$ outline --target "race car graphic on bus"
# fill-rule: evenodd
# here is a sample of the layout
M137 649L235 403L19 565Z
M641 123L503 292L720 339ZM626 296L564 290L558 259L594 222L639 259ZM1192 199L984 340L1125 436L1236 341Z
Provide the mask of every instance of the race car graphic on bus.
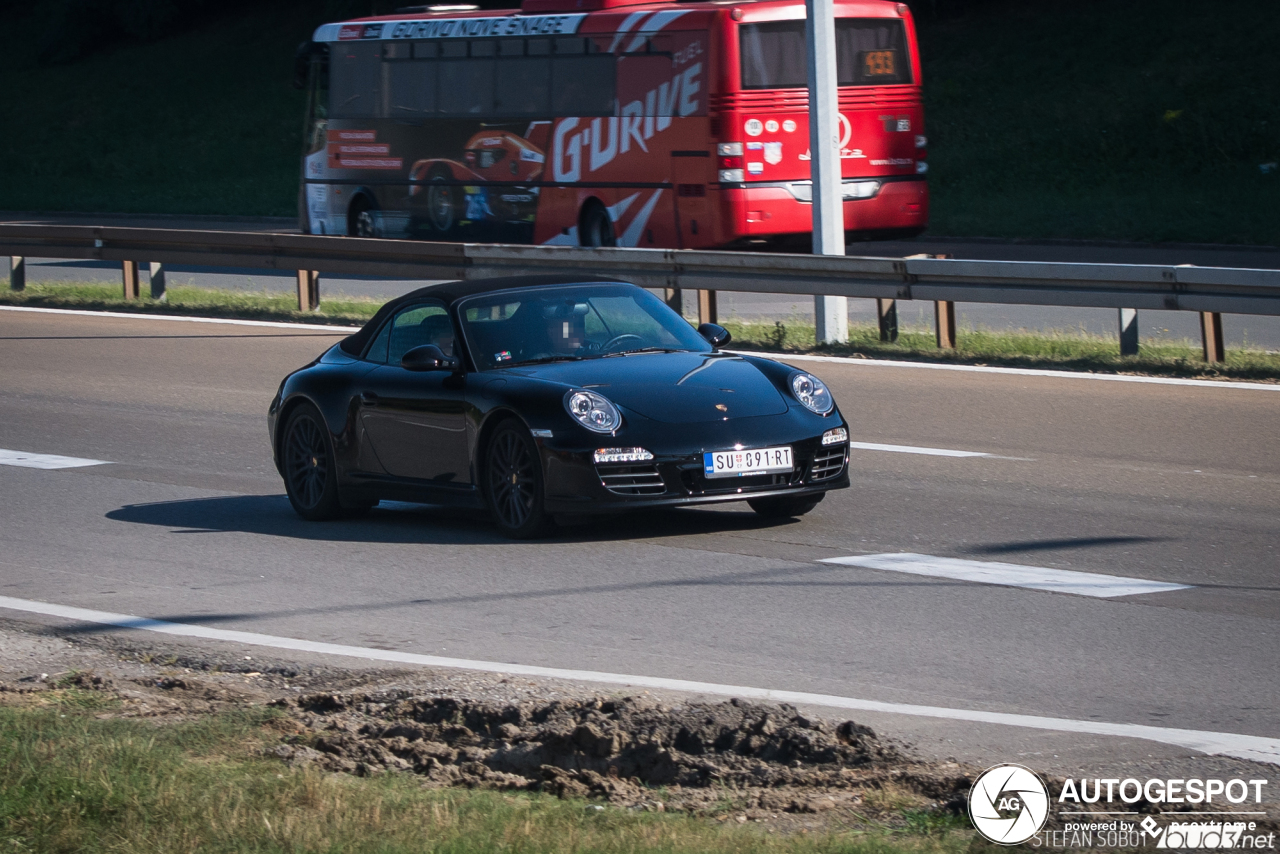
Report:
M729 7L715 2L637 3L626 0L525 0L522 10L417 12L323 25L299 52L299 83L308 86L307 131L299 206L301 228L308 233L542 244L711 248L755 244L807 246L813 232L803 4L790 0L747 0ZM884 0L848 0L835 6L845 229L848 239L915 235L924 230L928 215L927 161L914 23L906 5Z

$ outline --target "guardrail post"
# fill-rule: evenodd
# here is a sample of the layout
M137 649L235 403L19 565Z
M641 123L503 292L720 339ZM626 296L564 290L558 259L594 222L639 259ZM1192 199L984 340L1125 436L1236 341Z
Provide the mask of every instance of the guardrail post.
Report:
M1225 362L1225 342L1224 344L1221 312L1200 312L1204 360L1209 363Z
M13 291L21 291L25 289L25 258L22 256L10 256L10 289Z
M888 343L897 342L899 333L898 324L898 313L895 299L881 299L876 299L879 328L879 341Z
M312 270L297 270L298 311L316 311L319 307L319 272Z
M1139 351L1139 330L1136 309L1128 308L1119 308L1119 324L1120 354L1124 356L1137 355Z
M699 324L708 323L718 323L717 300L717 295L715 291L703 289L698 291L698 312Z
M162 263L156 262L150 262L149 266L150 278L150 287L151 297L153 300L162 301L167 299L165 271Z
M663 298L668 307L675 311L679 315L683 317L683 300L682 289L676 288L663 288Z
M126 300L134 300L139 298L140 292L139 283L138 262L126 260L122 262L123 288L123 298Z
M956 327L955 305L953 301L935 301L935 320L937 348L942 349L955 349L957 340Z

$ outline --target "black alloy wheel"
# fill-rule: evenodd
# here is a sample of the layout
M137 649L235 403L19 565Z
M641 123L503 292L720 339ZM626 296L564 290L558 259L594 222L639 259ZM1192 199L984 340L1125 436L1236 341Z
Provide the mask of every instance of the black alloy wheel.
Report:
M285 485L288 497L296 512L305 519L315 521L333 519L343 514L338 494L336 466L325 424L319 412L309 405L301 405L291 413L283 433L282 452Z
M492 515L500 531L506 536L517 539L536 537L550 531L554 522L544 510L541 465L537 449L530 434L513 419L500 425L490 439L486 455L485 470L486 495Z
M787 496L749 500L748 504L757 514L765 518L786 518L803 516L812 510L822 501L825 495L814 496Z
M588 204L583 211L579 228L579 239L581 247L611 247L616 245L616 238L613 223L603 205L598 202Z

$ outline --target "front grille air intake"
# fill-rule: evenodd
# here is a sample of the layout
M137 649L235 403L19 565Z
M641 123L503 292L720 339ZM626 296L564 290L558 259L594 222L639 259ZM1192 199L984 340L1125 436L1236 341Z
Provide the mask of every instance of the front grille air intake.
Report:
M809 479L811 482L826 480L838 476L843 469L847 446L843 444L834 448L820 449L817 453L811 466Z
M624 495L658 495L666 492L666 486L655 464L647 465L621 466L597 466L597 471L604 486L612 492Z

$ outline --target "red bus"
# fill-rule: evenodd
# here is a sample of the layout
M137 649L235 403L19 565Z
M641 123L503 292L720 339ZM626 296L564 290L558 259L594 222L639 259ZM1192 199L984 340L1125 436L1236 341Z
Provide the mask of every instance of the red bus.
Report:
M299 55L307 70L308 115L299 209L303 233L542 244L699 248L794 244L808 250L812 226L803 3L786 0L632 3L627 0L525 0L521 10L482 11L470 6L415 7L398 14L322 25ZM916 235L924 229L928 213L927 164L915 28L907 5L883 0L836 0L836 23L845 229L849 240Z

